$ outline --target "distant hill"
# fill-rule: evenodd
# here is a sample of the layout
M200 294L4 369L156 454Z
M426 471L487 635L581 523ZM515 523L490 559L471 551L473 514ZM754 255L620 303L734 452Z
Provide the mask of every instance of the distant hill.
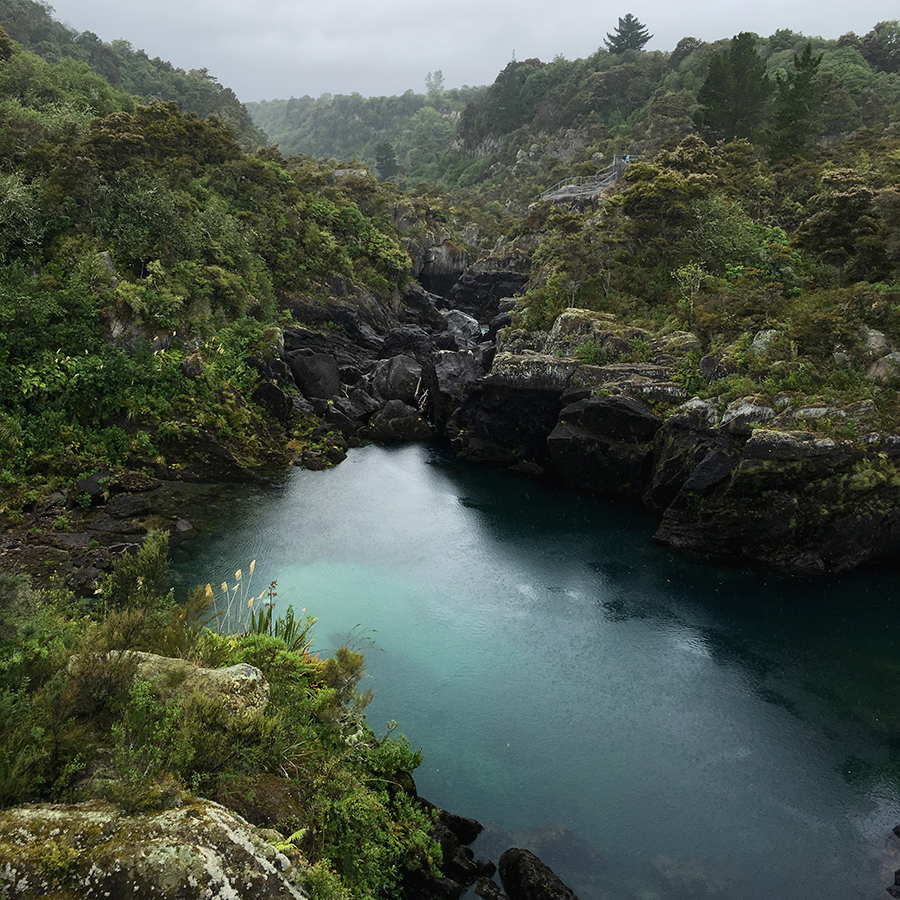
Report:
M629 50L615 54L602 47L585 59L526 60L509 62L490 86L389 97L334 96L308 97L247 104L254 121L285 152L365 161L384 175L394 171L409 184L428 182L465 191L482 184L492 199L524 198L568 175L593 173L616 153L652 154L695 132L709 139L747 137L769 155L796 150L806 153L833 145L864 129L879 133L896 123L900 98L900 23L888 20L861 37L851 33L832 39L809 37L784 28L767 37L745 34L739 46L758 59L763 85L754 127L733 134L717 133L704 106L729 77L723 70L734 42L729 38L710 43L685 36L672 52ZM767 124L780 116L782 134L777 139ZM808 45L807 72L796 69L795 58L801 61ZM805 135L788 134L802 118ZM811 93L805 99L797 94L802 82ZM790 109L787 96L791 89L797 109Z
M231 127L242 147L249 150L268 142L266 135L254 124L247 110L230 88L223 86L205 69L192 69L187 72L157 57L152 59L142 50L135 50L127 40L117 40L107 43L90 31L76 32L53 18L51 5L36 0L4 0L0 10L0 24L14 41L52 63L67 58L84 61L113 87L135 95L145 100L176 101L183 112L192 112L204 119L214 113Z
M365 98L359 94L294 98L246 104L256 125L265 131L282 152L288 154L300 153L320 158L357 159L377 168L384 177L393 174L390 159L394 160L401 170L414 175L416 180L439 181L443 173L441 162L456 140L457 124L467 103L480 96L486 88L465 87L451 90L433 89L422 95L409 90L400 96Z

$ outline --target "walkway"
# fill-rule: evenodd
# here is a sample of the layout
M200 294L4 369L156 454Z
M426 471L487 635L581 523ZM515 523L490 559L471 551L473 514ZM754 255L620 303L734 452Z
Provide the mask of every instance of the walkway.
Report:
M615 155L612 163L592 176L576 176L565 179L541 193L540 199L556 203L579 202L590 201L595 199L620 178L631 163L638 158L627 155Z

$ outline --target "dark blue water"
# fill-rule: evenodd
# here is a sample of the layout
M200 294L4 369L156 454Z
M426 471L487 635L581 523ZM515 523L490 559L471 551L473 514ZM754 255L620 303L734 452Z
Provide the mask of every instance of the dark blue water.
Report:
M707 567L670 554L652 543L653 519L639 509L558 490L510 475L463 466L437 450L410 445L399 449L363 448L328 473L295 471L277 488L219 492L195 510L198 524L221 530L194 543L176 561L175 574L183 586L226 580L256 559L255 589L277 578L280 605L307 609L319 618L314 646L326 652L350 638L368 651L369 686L378 691L367 718L377 733L393 718L425 758L415 777L421 793L436 803L491 825L481 848L486 854L513 844L533 846L585 900L656 900L697 897L737 900L881 898L900 861L892 829L900 818L900 690L896 575L868 573L824 581L798 582L752 572Z

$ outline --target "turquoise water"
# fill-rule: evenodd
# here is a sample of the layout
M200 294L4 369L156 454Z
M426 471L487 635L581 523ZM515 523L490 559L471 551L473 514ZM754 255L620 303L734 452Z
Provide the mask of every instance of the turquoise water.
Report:
M367 646L368 686L378 691L367 718L377 733L393 718L425 758L415 778L424 797L491 826L479 849L488 854L511 844L533 846L585 900L709 897L736 900L880 898L900 864L900 842L890 834L900 815L900 691L896 612L900 577L869 572L827 581L797 582L745 571L706 567L670 554L652 543L653 519L637 508L578 495L506 474L461 465L439 450L417 446L356 449L337 469L320 473L295 471L278 487L221 491L196 509L195 524L219 530L194 542L176 557L175 574L181 586L228 579L256 558L256 592L277 578L279 601L318 616L315 647L325 652L349 640Z

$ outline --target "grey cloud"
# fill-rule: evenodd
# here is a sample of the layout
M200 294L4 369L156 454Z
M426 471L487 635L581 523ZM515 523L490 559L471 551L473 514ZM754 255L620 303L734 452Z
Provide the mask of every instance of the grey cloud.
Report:
M514 55L519 59L538 57L548 62L559 53L571 59L590 55L616 25L617 17L630 11L645 23L655 36L647 49L671 50L683 35L714 41L747 30L766 35L781 27L833 38L849 30L864 34L877 22L898 15L885 0L862 0L851 5L833 0L787 4L775 0L714 6L703 0L690 0L676 4L654 0L617 9L564 0L551 4L529 0L463 0L451 5L402 0L390 3L356 0L325 4L322 0L264 0L252 4L238 0L56 0L57 17L79 30L91 30L107 41L119 38L183 68L205 68L246 101L327 93L398 94L408 89L423 92L426 72L441 68L448 87L489 83Z

